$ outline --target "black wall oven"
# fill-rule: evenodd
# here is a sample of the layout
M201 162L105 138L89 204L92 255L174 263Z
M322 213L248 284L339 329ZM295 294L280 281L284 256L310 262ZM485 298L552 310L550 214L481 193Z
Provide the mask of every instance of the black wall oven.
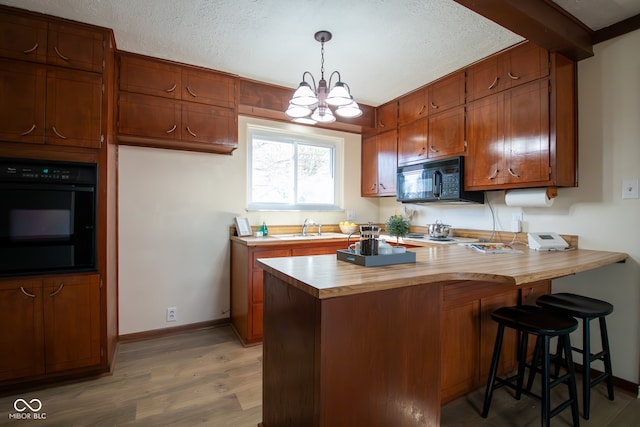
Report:
M96 202L97 165L92 163L65 163L61 162L2 158L0 162L0 276L7 276L61 272L87 271L96 270Z

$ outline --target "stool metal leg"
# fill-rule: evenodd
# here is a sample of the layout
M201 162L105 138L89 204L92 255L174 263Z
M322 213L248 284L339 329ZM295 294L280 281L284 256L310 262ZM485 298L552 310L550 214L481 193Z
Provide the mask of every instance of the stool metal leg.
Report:
M599 320L601 336L602 346L604 353L604 360L605 372L607 384L608 396L609 400L614 400L614 390L610 351L605 317L600 317Z
M583 359L583 415L586 420L588 420L590 415L590 400L591 378L591 357L590 334L590 318L584 318L583 325L583 347L582 351Z
M501 351L504 330L505 326L499 322L491 365L490 372L486 387L485 396L482 413L482 418L487 418L492 398L493 389Z

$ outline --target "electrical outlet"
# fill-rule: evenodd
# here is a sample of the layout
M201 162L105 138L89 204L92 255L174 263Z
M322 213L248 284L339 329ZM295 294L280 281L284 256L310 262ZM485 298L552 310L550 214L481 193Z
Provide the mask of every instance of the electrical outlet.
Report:
M350 221L355 221L356 217L356 213L355 210L347 210L347 220Z
M166 322L173 322L177 321L177 308L175 307L168 307L166 311Z
M638 188L638 179L624 179L622 185L622 199L639 199Z
M522 230L522 221L523 217L522 213L513 213L512 216L511 226L510 231L515 232L521 232Z

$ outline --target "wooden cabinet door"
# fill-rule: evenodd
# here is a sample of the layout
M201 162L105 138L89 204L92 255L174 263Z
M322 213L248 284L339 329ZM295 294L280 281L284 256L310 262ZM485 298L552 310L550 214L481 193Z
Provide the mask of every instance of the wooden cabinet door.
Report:
M32 64L26 64L15 61L0 61L0 106L0 139L6 141L44 144L45 110L45 92L46 72L45 67Z
M500 70L498 57L490 57L468 68L467 73L467 92L466 96L467 102L482 98L492 94L498 93L500 89L499 83L500 79Z
M119 100L119 126L118 130L119 134L143 137L174 140L180 140L181 133L180 129L181 123L181 105L173 101L150 96L121 92Z
M480 301L481 318L480 343L480 366L478 371L479 375L478 381L481 383L486 383L490 369L498 327L498 323L491 319L491 313L501 307L517 305L519 299L518 290L489 297L483 298ZM515 330L509 328L505 328L503 338L502 349L498 369L498 374L502 375L514 369L517 361L517 335Z
M398 124L403 125L427 116L429 111L427 107L428 103L428 89L423 88L402 97L398 101Z
M49 144L99 148L101 145L102 75L78 71L50 68L47 72L46 121L45 142Z
M378 196L396 196L397 166L397 132L393 130L391 131L378 134L376 141L377 159L377 178Z
M42 283L38 280L13 280L0 282L0 321L2 325L2 345L0 345L0 381L8 379L32 376L45 373L42 307Z
M181 139L185 142L193 142L229 146L229 152L237 147L237 131L236 116L234 110L227 109L189 103L183 103L182 108L182 122Z
M428 129L428 158L431 159L451 157L464 154L466 150L465 131L465 106L460 106L444 112L430 115Z
M392 101L385 104L381 105L376 108L376 127L379 131L383 131L392 129L397 127L398 117L398 105L397 101Z
M236 79L227 75L210 71L204 71L187 68L182 70L182 99L188 101L196 102L228 108L235 108L236 104Z
M502 62L502 69L501 74L502 78L501 85L502 89L512 88L549 75L550 68L549 55L548 51L532 43L528 42L507 51L501 58Z
M550 145L549 122L549 100L548 81L545 79L519 86L504 93L505 113L504 121L505 157L505 183L513 184L522 183L547 183L550 178Z
M119 87L121 91L131 92L173 99L181 99L181 94L182 83L181 76L181 70L179 66L171 64L161 61L122 54L120 57L120 72Z
M100 340L100 298L99 275L70 275L45 280L43 289L44 295L44 324L46 371L52 372L100 364L101 345Z
M442 313L442 329L441 334L442 342L441 347L442 351L441 380L442 403L447 402L474 389L477 383L476 379L479 354L480 308L480 300L474 300L463 304L445 308Z
M47 22L25 17L2 13L0 16L0 57L9 58L42 63L46 63L47 41Z
M421 162L427 160L427 151L428 123L426 118L398 127L398 166Z
M502 93L494 96L486 97L468 104L466 124L467 132L467 155L465 161L465 189L474 189L497 184L502 182L504 172L503 168L504 158L504 140L503 131L504 101Z
M430 85L428 98L429 102L429 114L434 114L465 104L465 72L461 71L456 73Z
M55 23L50 23L48 34L47 62L54 65L99 73L102 73L104 66L104 37L102 31L80 28L74 26Z
M361 150L361 196L365 197L376 196L378 192L378 175L377 152L377 135L373 135L362 139Z

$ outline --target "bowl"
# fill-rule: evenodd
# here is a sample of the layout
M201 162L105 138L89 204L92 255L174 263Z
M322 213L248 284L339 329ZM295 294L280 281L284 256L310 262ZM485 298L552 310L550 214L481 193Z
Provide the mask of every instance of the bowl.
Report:
M354 226L348 225L339 225L340 229L343 234L350 234L358 230L359 225L352 225Z

